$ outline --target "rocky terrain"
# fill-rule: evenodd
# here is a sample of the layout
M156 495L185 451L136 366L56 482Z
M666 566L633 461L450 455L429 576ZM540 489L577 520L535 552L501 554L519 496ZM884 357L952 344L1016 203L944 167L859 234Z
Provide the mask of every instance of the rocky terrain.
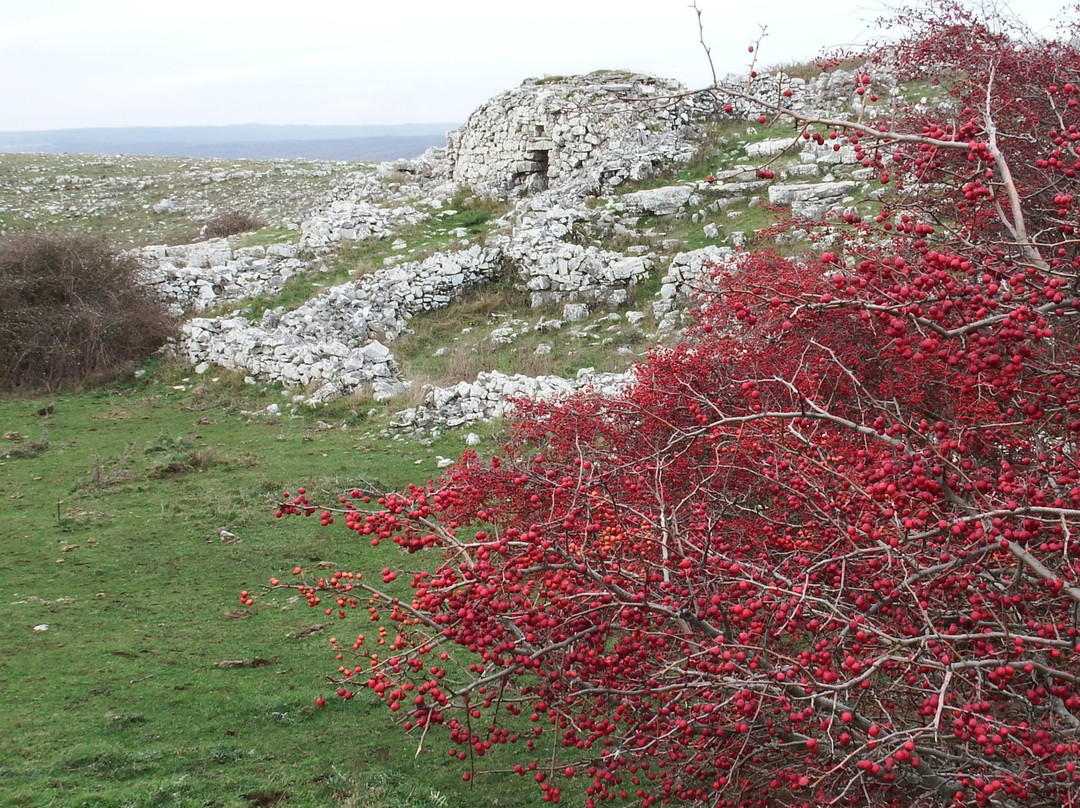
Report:
M501 415L512 396L558 395L582 387L618 388L634 358L681 327L685 302L702 282L702 265L723 262L781 210L809 217L873 208L875 189L850 148L803 138L789 127L761 125L762 111L747 103L725 112L711 93L690 93L674 82L628 73L603 72L587 76L531 80L480 107L442 149L431 149L420 158L373 165L319 162L149 161L137 158L6 156L0 159L0 224L8 233L33 229L39 222L93 228L95 221L127 222L109 234L135 251L146 268L146 278L177 310L189 315L177 351L201 373L216 365L295 389L294 406L354 394L414 404L400 412L400 425L426 431ZM475 358L503 356L505 369L490 365L469 377L410 378L396 352L430 312L448 310L491 288L512 289L517 309L490 312L482 331L467 325L446 344L408 349L445 357L465 336ZM758 77L755 92L787 98L793 107L836 115L868 114L852 74L836 69L813 83L781 74ZM196 241L199 223L227 210L243 210L268 224L261 231L223 239ZM290 308L251 302L272 301L303 277L313 294ZM583 357L604 355L606 369L579 365Z
M309 207L355 170L374 170L357 164L333 162L204 160L106 155L0 154L0 237L28 231L59 228L103 235L123 247L148 244L189 242L199 237L201 226L214 216L237 209L287 230L298 228Z

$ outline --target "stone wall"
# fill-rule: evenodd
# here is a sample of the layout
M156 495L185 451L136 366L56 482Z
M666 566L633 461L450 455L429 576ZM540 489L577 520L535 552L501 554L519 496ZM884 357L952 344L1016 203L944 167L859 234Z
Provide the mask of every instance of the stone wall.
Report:
M637 255L629 255L575 242L578 228L587 227L603 215L549 191L520 201L510 217L511 233L492 240L502 251L530 292L530 302L533 307L556 303L573 302L595 303L606 308L621 306L627 301L629 289L647 278L653 266L651 259Z
M748 80L744 77L729 76L720 81L718 88L695 91L685 106L691 119L697 121L724 116L752 120L763 114L771 117L775 112L773 105L808 116L847 119L857 117L874 118L887 108L887 101L897 90L896 81L879 71L874 71L872 84L861 83L862 71L841 69L834 69L809 79L789 76L782 71L760 74ZM767 101L767 105L753 99ZM879 100L871 103L871 97ZM730 104L731 112L725 111Z
M427 431L442 427L452 428L480 421L501 417L510 412L516 399L553 400L584 391L591 391L606 395L616 395L632 382L632 373L597 373L591 368L583 368L574 379L552 376L531 377L518 374L510 375L496 371L479 373L474 381L463 381L449 387L430 387L425 390L423 403L418 407L399 412L399 427Z
M475 246L467 250L443 254L377 271L355 282L339 285L289 313L280 308L266 312L258 325L240 317L194 318L185 323L179 351L193 364L203 369L213 364L244 372L256 379L314 388L311 401L323 400L361 389L372 389L377 397L389 397L404 390L393 355L384 343L393 341L406 327L409 318L421 312L447 305L451 299L474 285L494 278L502 269L500 252Z
M251 247L234 247L224 238L191 244L170 246L163 245L141 248L130 252L142 265L144 282L156 290L159 296L170 304L175 313L198 313L219 302L241 300L263 295L275 295L290 277L307 270L308 264L298 258L299 248L296 244L284 243Z
M673 257L663 278L660 290L653 304L653 315L659 321L659 330L670 330L677 326L677 314L684 310L693 297L706 289L708 282L708 275L712 268L721 266L734 259L735 252L729 247L709 246L702 249L678 254Z
M605 73L584 77L532 81L481 106L459 132L452 133L448 149L354 173L315 206L300 223L300 243L245 249L223 241L143 250L148 274L174 304L199 312L213 302L274 293L294 272L309 271L328 253L358 238L393 238L400 228L438 214L464 184L477 194L523 195L481 246L440 253L422 261L399 261L352 283L334 287L294 311L270 310L257 325L241 317L195 318L186 325L181 350L200 370L216 364L242 371L257 379L307 387L312 402L367 388L383 399L405 388L389 346L416 313L448 305L457 294L513 268L536 305L565 303L564 318L574 323L590 316L590 306L614 307L626 303L631 288L649 277L658 259L645 245L618 252L594 246L598 233L630 234L640 216L703 220L741 198L789 206L796 215L812 216L849 205L855 194L872 194L850 147L821 146L790 136L746 144L747 162L710 178L606 198L600 206L586 207L583 196L610 192L628 178L639 178L692 155L697 122L717 114L718 94L688 94L677 83L631 74ZM494 373L428 392L424 404L403 417L414 428L464 423L501 414L511 397L560 395L586 386L626 384L628 378L530 379ZM674 256L669 262L653 310L659 332L680 327L688 298L705 283L704 266L731 260L731 248L716 246ZM855 77L831 75L825 88L782 77L760 77L753 90L765 94L789 87L784 103L795 109L841 116L850 110ZM758 175L754 166L769 160L776 174ZM758 111L750 103L729 114L750 117ZM704 235L716 238L716 224L708 224Z

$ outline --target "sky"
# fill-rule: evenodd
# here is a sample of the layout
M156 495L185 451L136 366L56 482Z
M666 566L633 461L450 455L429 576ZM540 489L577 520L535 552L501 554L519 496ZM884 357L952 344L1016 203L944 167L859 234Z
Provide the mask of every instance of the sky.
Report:
M91 127L263 124L373 124L461 122L482 102L530 77L584 73L600 69L627 69L678 79L689 87L707 87L711 77L690 0L263 0L32 0L4 0L0 23L0 132ZM877 37L874 21L889 10L891 0L698 0L704 31L718 75L746 72L750 57L746 49L767 29L758 54L761 67L809 60L826 48L857 45ZM1013 0L1030 27L1046 30L1060 6L1059 0Z

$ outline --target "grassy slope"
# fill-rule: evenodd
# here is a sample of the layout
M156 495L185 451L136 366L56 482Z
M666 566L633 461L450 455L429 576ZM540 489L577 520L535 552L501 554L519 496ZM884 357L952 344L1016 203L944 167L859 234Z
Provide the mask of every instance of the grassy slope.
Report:
M0 683L6 701L0 719L0 804L18 806L241 806L259 804L260 796L288 793L287 806L431 804L430 789L445 793L453 804L472 804L456 773L433 754L414 761L412 743L386 728L384 708L358 700L314 708L335 663L326 648L335 626L321 611L277 597L238 612L238 591L257 588L274 574L286 579L295 563L310 568L322 560L356 570L381 570L398 548L361 546L341 526L322 530L314 520L275 521L268 501L282 488L305 483L313 490L336 491L364 475L391 487L436 474L434 454L460 454L461 434L431 444L364 441L362 423L348 430L316 428L317 419L343 413L312 413L297 419L243 415L283 400L276 390L259 391L228 378L199 393L178 375L186 369L164 369L137 388L90 394L0 401L0 428L26 437L4 439L0 465L4 563L0 568ZM270 659L269 666L220 669L219 660ZM328 629L301 640L286 636L323 622ZM215 531L226 526L243 541L225 545ZM32 414L49 404L55 408L46 418ZM161 477L162 468L194 464Z

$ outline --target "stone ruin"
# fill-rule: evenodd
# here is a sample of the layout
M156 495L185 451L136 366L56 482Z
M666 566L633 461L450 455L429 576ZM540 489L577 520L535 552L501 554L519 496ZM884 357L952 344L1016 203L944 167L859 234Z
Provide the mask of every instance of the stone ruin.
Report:
M687 89L677 82L643 74L613 71L601 71L584 76L529 79L517 88L501 94L476 109L460 129L448 135L448 157L452 165L452 180L477 192L504 198L556 188L571 190L578 196L606 192L625 179L642 180L663 166L690 159L695 151L687 131L691 121L691 109L682 99Z
M802 114L849 118L864 113L871 118L877 108L862 109L865 99L857 93L856 72L835 69L808 81L782 72L758 75L749 81L728 77L714 90L691 91L677 81L623 71L599 71L583 76L531 78L518 87L496 96L475 110L461 128L448 134L447 154L452 180L479 193L503 198L532 194L551 188L575 197L606 194L626 180L638 181L693 157L701 137L700 124L722 117L751 120L773 111L749 100L734 100L730 114L722 110L731 89L755 98L770 99ZM875 89L885 95L896 89L888 79L876 77Z

